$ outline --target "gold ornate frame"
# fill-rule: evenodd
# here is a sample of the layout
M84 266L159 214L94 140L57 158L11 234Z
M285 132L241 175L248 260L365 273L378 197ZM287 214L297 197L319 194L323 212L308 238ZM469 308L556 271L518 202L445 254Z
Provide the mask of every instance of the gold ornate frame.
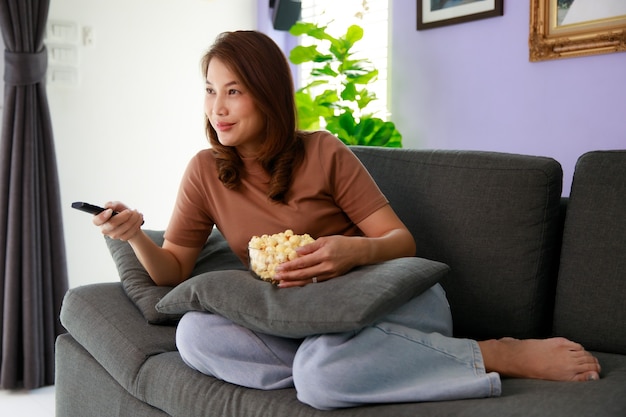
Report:
M598 20L591 20L568 25L557 25L557 0L531 0L530 19L529 52L529 58L532 62L555 59L590 55L626 51L626 15L616 16Z

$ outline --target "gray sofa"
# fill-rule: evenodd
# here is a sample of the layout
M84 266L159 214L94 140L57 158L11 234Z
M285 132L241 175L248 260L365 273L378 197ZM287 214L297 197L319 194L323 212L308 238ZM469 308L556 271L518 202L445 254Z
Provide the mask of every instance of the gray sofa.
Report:
M626 151L599 151L582 155L577 164L570 196L562 199L562 172L560 164L551 158L486 152L413 150L354 147L355 151L417 239L417 257L438 261L450 267L440 279L450 300L457 336L480 339L504 337L539 338L555 335L571 338L597 354L602 366L601 380L584 383L560 382L503 378L503 396L495 398L425 403L384 404L332 411L319 411L299 402L293 389L262 391L235 386L195 372L183 364L175 346L175 316L167 317L152 307L172 289L151 286L144 271L121 242L108 241L112 255L120 271L121 283L106 283L73 288L66 294L60 318L68 333L59 336L56 346L56 408L58 417L121 416L269 416L273 417L322 416L626 416ZM197 268L227 270L239 268L217 232L202 253L205 259L220 260ZM154 230L151 234L157 242L163 234Z

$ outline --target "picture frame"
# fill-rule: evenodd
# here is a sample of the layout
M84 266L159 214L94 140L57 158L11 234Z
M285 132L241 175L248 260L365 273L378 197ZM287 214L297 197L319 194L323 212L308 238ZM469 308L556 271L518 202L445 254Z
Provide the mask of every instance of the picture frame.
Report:
M531 0L529 39L529 60L533 62L626 51L626 4L623 0ZM588 1L593 1L593 7L587 7Z
M481 19L503 15L503 4L504 0L417 0L417 30L423 30Z

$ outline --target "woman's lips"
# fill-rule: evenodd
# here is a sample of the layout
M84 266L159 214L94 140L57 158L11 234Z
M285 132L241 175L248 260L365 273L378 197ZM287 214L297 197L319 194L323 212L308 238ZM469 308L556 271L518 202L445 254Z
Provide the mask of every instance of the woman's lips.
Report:
M215 126L216 130L223 131L227 131L231 129L234 125L234 123L230 123L218 122Z

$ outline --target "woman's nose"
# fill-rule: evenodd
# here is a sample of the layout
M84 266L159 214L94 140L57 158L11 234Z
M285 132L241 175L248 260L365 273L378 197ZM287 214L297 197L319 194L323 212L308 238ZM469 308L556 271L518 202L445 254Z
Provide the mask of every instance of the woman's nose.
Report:
M227 109L224 102L220 97L216 97L213 103L212 110L213 114L215 115L222 116L227 114Z

